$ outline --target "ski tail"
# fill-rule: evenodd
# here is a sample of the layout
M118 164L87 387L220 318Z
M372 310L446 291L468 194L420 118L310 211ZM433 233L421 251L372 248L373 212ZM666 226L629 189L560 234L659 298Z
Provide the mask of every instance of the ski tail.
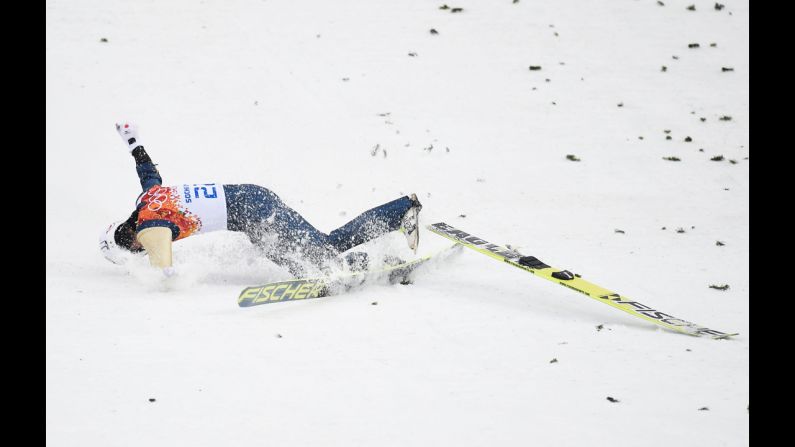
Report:
M736 335L738 333L726 333L695 324L660 311L652 307L645 305L585 280L578 275L566 270L556 268L548 265L533 256L526 256L513 249L492 243L442 222L427 226L428 230L473 250L531 273L537 276L568 288L634 316L671 330L695 336L706 336L716 339L721 339Z

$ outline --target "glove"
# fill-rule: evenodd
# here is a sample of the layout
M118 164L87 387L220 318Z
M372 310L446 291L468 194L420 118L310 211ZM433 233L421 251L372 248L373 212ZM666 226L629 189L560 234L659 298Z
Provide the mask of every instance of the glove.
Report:
M133 150L139 146L142 146L138 138L138 130L136 125L132 123L125 121L120 122L122 123L116 123L116 129L122 138L124 142L128 147L128 152L132 153Z

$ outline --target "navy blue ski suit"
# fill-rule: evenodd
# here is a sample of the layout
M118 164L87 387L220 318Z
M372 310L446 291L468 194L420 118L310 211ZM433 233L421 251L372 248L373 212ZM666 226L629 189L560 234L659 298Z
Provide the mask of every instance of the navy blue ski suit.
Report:
M172 230L172 240L178 240L196 233L211 225L201 219L200 213L190 207L207 199L201 198L225 197L225 203L218 203L215 215L226 215L225 226L221 223L209 230L223 229L245 233L253 243L262 249L265 255L274 262L289 269L294 275L299 276L306 273L300 260L307 261L317 267L323 267L344 251L400 228L402 218L415 203L410 197L404 196L366 211L341 227L327 234L318 230L297 212L285 204L275 193L264 187L251 184L212 184L163 186L161 175L141 145L131 152L136 161L136 168L143 191L137 200L136 209L128 221L137 231L156 226L166 227ZM194 189L196 193L191 204L191 193Z

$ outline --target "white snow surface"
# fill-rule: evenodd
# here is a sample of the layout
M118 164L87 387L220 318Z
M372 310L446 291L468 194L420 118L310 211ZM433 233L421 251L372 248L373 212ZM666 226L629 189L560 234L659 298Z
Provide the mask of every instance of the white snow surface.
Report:
M749 7L746 1L725 0L725 9L714 10L714 1L642 0L451 0L446 11L441 0L213 0L193 1L47 0L47 236L46 433L49 446L494 446L740 446L749 444ZM138 257L123 267L104 261L97 248L97 235L109 222L128 217L140 188L131 158L113 126L120 118L138 122L143 143L168 184L207 182L260 184L273 190L323 232L333 230L366 209L415 191L422 201L421 224L444 221L493 242L518 246L521 251L669 314L738 336L726 341L698 338L667 331L581 295L468 250L418 276L412 286L376 285L339 297L238 308L237 295L245 287L290 276L255 252L244 235L226 232L193 237L174 244L177 277L168 282ZM368 244L367 249L412 257L401 234ZM423 230L418 256L444 247L449 241ZM725 292L708 286L730 284Z

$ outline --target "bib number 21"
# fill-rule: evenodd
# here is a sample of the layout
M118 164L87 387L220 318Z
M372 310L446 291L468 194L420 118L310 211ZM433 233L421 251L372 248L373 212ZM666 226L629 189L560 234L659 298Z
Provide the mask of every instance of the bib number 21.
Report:
M201 197L209 199L217 198L217 192L215 184L203 184L199 185L193 185L194 195L195 198L201 198ZM202 192L202 194L199 193L200 189Z

